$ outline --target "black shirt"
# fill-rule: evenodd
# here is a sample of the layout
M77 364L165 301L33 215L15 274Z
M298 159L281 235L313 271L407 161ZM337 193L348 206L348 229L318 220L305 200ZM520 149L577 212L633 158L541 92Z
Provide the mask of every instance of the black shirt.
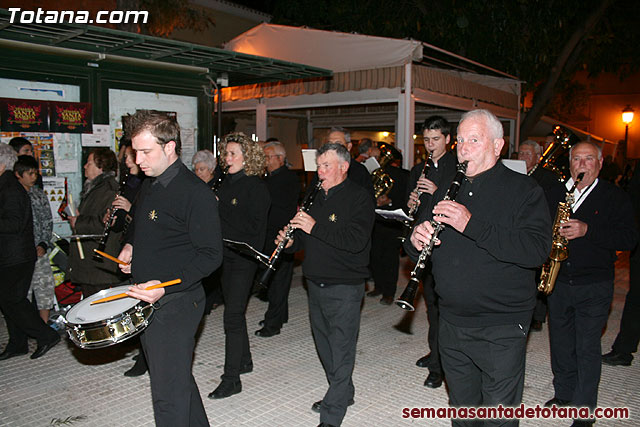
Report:
M294 235L294 244L290 251L305 249L305 258L303 264L303 272L306 277L314 282L326 284L362 284L370 274L368 269L372 230L375 216L373 200L366 190L349 179L347 179L329 190L327 195L321 189L308 213L316 222L309 235L298 229Z
M571 214L571 218L577 219L586 223L588 227L586 235L568 242L568 259L562 263L558 276L558 280L573 285L579 285L605 281L614 279L614 265L616 258L616 250L631 250L635 245L638 237L631 200L625 192L606 181L598 180L597 184L582 202L576 212ZM566 199L566 186L555 188L551 196L555 206Z
M267 187L263 180L256 176L249 176L242 170L234 174L228 174L218 192L221 225L223 238L247 243L255 249L260 250L264 247L266 232L268 213L271 201ZM232 256L236 254L225 246L225 256Z
M266 254L271 253L275 248L274 240L280 230L284 228L296 213L298 200L300 193L300 183L296 174L284 165L268 174L265 180L271 199L271 205L268 216L265 249Z
M156 279L164 282L178 278L182 279L182 283L164 288L167 294L189 290L199 285L202 278L207 276L220 266L222 261L222 246L218 204L212 191L178 159L166 169L158 178L148 178L143 182L135 210L133 223L133 248L132 273L134 281L138 283Z
M449 185L456 172L457 159L454 151L447 151L439 160L437 166L430 159L429 164L429 169L427 175L427 179L431 180L438 188ZM425 160L412 168L409 175L409 182L408 182L404 208L408 211L407 204L409 200L410 193L416 188L417 182L422 175L425 165ZM420 205L416 214L414 217L418 217L421 211L430 204L432 195L424 191L420 196Z
M546 201L541 189L532 178L507 169L500 161L492 168L473 178L472 182L465 178L455 199L470 211L471 217L463 233L447 226L440 234L441 245L435 247L432 254L432 269L439 298L440 316L456 326L469 327L502 325L517 322L524 324L530 322L535 303L536 289L534 277L536 268L546 261L551 247L551 221ZM433 205L442 200L448 189L441 185L434 195L429 209L423 210L417 224L431 218ZM404 244L408 254L415 260L418 253L408 239Z

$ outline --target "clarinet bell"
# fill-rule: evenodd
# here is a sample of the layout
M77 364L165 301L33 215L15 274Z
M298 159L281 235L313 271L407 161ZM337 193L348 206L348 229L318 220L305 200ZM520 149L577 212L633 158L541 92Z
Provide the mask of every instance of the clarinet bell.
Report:
M269 264L263 273L258 281L258 285L265 289L268 288L268 285L275 270L273 266Z
M401 296L395 300L396 305L405 310L410 311L415 311L414 302L417 293L419 282L416 280L411 279L408 284Z

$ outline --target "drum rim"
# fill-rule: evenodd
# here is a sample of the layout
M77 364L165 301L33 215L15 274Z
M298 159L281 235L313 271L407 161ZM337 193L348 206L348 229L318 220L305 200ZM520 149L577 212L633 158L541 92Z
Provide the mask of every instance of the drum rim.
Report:
M65 315L65 319L68 324L80 325L101 324L111 319L115 316L123 314L137 307L140 303L144 303L144 301L139 300L134 305L123 311L117 313L107 319L97 320L92 322L80 323L69 320L69 315L75 312L74 310L78 311L86 306L90 306L90 303L101 298L121 293L129 289L129 285L122 285L124 286L119 286L102 290L80 301L70 308Z

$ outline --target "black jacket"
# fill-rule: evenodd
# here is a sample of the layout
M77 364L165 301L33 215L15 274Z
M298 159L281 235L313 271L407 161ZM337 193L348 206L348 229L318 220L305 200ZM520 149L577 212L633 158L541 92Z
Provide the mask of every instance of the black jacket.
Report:
M30 199L28 193L16 178L12 170L6 170L0 177L0 266L4 267L29 262L36 262L36 251L34 243L33 224L33 219Z
M120 282L122 277L117 264L107 260L94 260L93 255L93 250L98 248L99 242L95 239L81 239L82 249L85 259L81 259L78 246L75 240L71 241L70 247L69 268L70 278L74 283L100 285L110 285ZM78 208L79 214L76 221L75 230L76 234L95 234L102 235L105 227L102 221L104 216L114 199L119 185L113 177L103 173L95 179L95 185L82 199ZM107 238L105 252L116 257L121 247L120 234L112 231Z
M614 265L616 258L616 250L629 250L634 248L638 237L631 200L627 194L607 181L600 180L575 212L570 217L587 223L588 227L586 235L569 241L568 248L569 258L562 263L557 280L574 285L579 285L605 281L614 279ZM551 196L555 204L566 199L566 187L562 186L554 191Z
M133 279L138 283L154 280L167 281L180 278L182 283L165 288L166 295L160 301L170 294L194 289L201 283L201 279L207 276L222 264L222 246L218 205L214 194L206 184L184 166L178 159L159 177L145 179L140 190L131 226L133 251L132 270Z
M300 183L296 174L284 165L268 174L265 180L271 199L271 204L268 215L265 247L265 254L269 255L275 248L274 241L279 231L285 227L295 214L297 209L298 200L300 193Z
M264 246L266 233L268 213L271 202L268 189L263 180L256 176L248 176L242 170L234 174L227 175L218 192L221 226L223 238L247 243L257 250L261 250ZM235 252L225 246L224 251L224 256L235 256Z
M294 243L288 252L305 249L305 258L303 264L303 274L313 282L328 284L362 284L370 274L368 269L372 230L375 216L372 196L363 188L348 178L340 184L330 189L326 196L321 189L308 213L316 222L309 235L300 230L295 230Z
M438 188L449 185L456 171L457 160L455 151L448 151L439 159L437 167L430 161L427 175L427 179L431 180ZM413 167L410 172L409 179L406 189L405 205L404 208L408 212L407 204L409 200L410 193L416 188L417 182L423 173L425 162L423 161ZM432 195L425 192L420 195L420 205L416 217L418 217L421 211L427 207L431 202Z
M489 326L516 323L529 324L535 303L536 290L534 277L535 271L547 258L551 247L551 220L543 192L533 179L510 170L498 162L495 166L474 178L471 183L467 178L463 181L456 200L470 210L471 216L463 234L448 226L440 234L441 245L435 247L432 255L433 273L439 298L440 315L454 325L465 327ZM441 185L434 195L430 208L423 211L417 224L431 218L432 207L444 197L448 189ZM408 239L404 247L413 259L417 259L417 252Z

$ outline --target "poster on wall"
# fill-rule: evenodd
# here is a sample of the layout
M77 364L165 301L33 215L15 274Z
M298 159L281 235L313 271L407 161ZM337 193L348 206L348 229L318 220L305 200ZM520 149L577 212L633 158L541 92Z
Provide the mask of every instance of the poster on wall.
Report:
M58 213L58 209L64 200L65 192L65 178L61 177L43 177L44 192L49 202L53 220L55 222L64 222Z
M50 129L52 132L69 133L89 133L93 131L92 126L92 108L90 103L62 102L55 102L50 104Z
M48 133L20 132L0 132L0 141L4 143L9 143L10 140L15 137L22 137L30 141L34 151L34 155L40 166L40 173L43 177L56 176L55 158L54 154L55 138L54 134Z
M4 98L0 98L0 127L3 131L30 132L45 131L49 129L49 125L48 121L49 117L48 104L46 101L27 100Z

